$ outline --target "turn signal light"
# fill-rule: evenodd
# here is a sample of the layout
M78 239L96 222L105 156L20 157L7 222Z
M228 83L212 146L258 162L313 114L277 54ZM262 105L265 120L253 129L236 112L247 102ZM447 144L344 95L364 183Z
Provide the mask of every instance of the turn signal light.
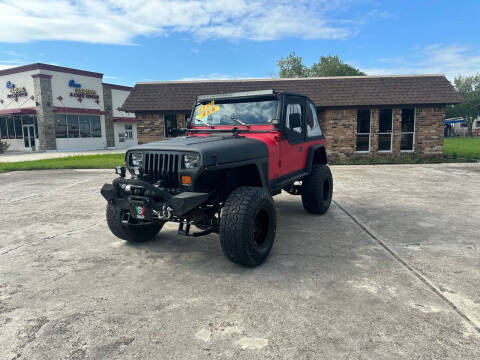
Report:
M191 176L183 176L181 177L182 185L185 186L190 186L192 185L192 181Z

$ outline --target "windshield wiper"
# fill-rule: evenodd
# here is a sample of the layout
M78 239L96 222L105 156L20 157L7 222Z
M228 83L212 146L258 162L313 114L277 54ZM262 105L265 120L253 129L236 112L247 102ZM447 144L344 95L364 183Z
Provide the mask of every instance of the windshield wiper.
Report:
M195 120L200 122L208 126L213 129L215 128L213 124L208 123L208 122L201 119L196 118Z
M249 125L237 118L233 115L232 114L231 119L241 124L242 125L247 126L245 127L250 128L250 125Z

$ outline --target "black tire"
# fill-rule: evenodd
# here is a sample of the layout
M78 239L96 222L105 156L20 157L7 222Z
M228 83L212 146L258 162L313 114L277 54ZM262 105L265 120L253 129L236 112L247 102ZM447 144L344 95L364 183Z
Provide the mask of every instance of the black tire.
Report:
M237 264L245 266L257 266L264 262L269 254L274 242L276 229L276 213L273 200L268 190L258 187L239 187L232 192L226 201L222 211L220 223L220 240L222 251L228 259Z
M124 210L116 206L107 203L106 214L107 224L112 233L119 238L133 243L143 242L155 238L158 233L163 227L164 223L155 223L143 224L139 222L126 225L121 222L123 216Z
M309 175L303 179L302 189L301 191L303 207L308 212L315 214L323 214L327 212L331 204L333 189L333 181L331 171L327 165L314 164Z

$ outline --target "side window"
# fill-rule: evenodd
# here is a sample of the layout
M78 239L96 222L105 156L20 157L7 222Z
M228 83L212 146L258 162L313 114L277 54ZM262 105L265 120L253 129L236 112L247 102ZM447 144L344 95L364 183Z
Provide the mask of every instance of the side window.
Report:
M319 125L316 110L313 104L314 103L308 102L307 113L307 133L308 137L313 137L320 136L324 135Z
M302 117L302 109L300 104L288 104L287 106L286 119L286 127L291 130L299 134L302 134L302 130L301 126L293 128L290 127L289 119L290 115L291 114L298 113L300 116L300 120Z

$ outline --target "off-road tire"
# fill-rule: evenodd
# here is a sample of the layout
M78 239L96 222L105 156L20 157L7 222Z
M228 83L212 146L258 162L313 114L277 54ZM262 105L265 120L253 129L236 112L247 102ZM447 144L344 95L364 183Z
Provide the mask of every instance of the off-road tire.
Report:
M123 211L121 208L107 203L106 214L107 223L111 232L119 238L134 243L143 242L154 238L163 227L164 223L134 224L122 224Z
M268 190L260 187L239 187L232 192L226 201L222 211L220 223L220 240L222 251L228 259L237 264L245 266L257 266L261 264L265 261L269 254L274 242L276 229L276 213L273 200Z
M301 191L303 207L307 212L315 214L323 214L327 212L330 206L333 192L333 181L331 171L327 165L314 164L309 175L304 178Z

